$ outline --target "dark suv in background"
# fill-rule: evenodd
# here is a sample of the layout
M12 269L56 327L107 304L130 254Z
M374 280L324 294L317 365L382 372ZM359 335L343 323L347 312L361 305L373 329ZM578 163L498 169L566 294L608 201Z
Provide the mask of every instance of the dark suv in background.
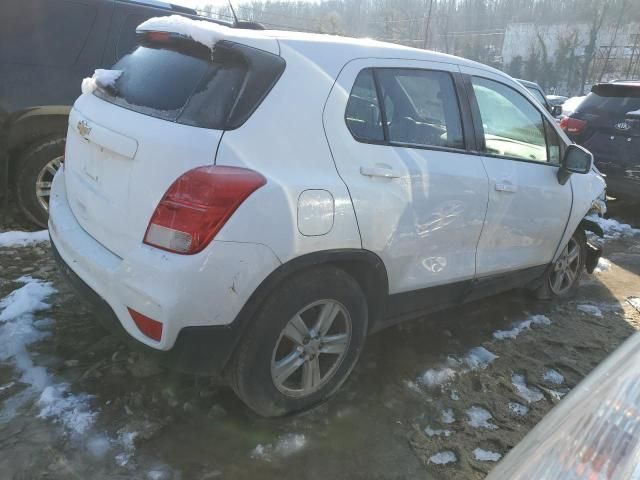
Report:
M108 68L123 56L131 51L137 42L136 27L150 17L177 14L193 17L198 16L195 10L155 0L137 1L111 0L0 0L0 196L6 201L10 190L29 219L41 226L46 226L49 194L51 181L63 158L68 116L73 103L80 93L80 85L83 78L92 75L95 68Z
M640 201L640 81L617 81L609 83L594 84L591 91L572 114L562 119L560 125L572 140L590 150L593 154L597 168L606 175L607 193L622 200Z

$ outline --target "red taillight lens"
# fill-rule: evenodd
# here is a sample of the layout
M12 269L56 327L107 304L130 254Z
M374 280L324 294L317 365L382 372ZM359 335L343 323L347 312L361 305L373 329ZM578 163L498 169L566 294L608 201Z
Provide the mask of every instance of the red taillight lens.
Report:
M127 308L129 313L134 321L139 330L144 334L150 338L157 341L161 340L163 328L163 324L144 315L130 308Z
M244 200L256 190L266 184L266 179L260 174L252 170L237 167L217 166L204 166L188 171L174 182L156 208L148 226L144 240L146 244L176 253L185 254L194 254L206 247Z
M587 122L582 120L570 117L563 117L560 122L560 127L566 132L572 134L580 134L587 124Z

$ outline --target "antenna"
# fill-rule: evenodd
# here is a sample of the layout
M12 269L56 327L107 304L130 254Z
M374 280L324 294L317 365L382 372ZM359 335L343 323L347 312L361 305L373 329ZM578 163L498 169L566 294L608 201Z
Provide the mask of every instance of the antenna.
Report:
M235 11L233 6L231 2L231 0L228 0L228 3L232 13L234 20L234 26L237 26L238 22L238 19Z

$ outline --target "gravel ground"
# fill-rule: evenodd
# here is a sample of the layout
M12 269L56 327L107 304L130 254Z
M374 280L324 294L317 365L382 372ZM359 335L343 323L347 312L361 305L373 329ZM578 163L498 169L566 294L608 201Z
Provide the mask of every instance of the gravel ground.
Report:
M46 242L23 247L0 247L0 326L0 479L128 478L171 479L273 479L290 478L319 479L470 479L481 478L574 386L640 326L640 316L626 298L640 295L640 235L630 231L607 242L603 271L584 278L576 297L564 302L534 302L518 291L438 313L416 322L407 323L370 337L364 355L344 388L332 400L310 412L286 419L266 420L254 417L228 390L207 379L170 372L143 355L129 350L116 338L105 333L59 277ZM0 230L26 229L18 214L9 213ZM18 289L31 296L22 313L11 313ZM638 225L637 210L614 210L613 215Z

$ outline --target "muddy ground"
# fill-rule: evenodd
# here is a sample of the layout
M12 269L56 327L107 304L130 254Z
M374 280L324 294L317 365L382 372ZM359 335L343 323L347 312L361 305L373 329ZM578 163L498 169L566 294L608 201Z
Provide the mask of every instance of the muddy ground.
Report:
M521 292L513 292L435 314L417 322L407 323L370 337L365 351L350 380L333 399L310 412L285 419L267 420L255 417L226 389L211 381L168 371L145 356L130 351L116 338L103 331L58 275L47 244L0 248L0 299L7 299L9 294L30 282L41 288L55 288L40 307L8 321L24 329L25 351L1 349L14 340L5 329L0 341L0 478L5 479L277 479L468 479L483 478L495 462L473 458L477 447L490 457L503 456L575 385L640 326L640 315L627 301L628 296L640 296L640 232L628 232L616 239L608 239L605 245L609 268L592 276L585 276L576 297L564 302L536 302ZM638 225L637 209L614 209L613 216ZM0 230L23 229L18 215L6 215Z

